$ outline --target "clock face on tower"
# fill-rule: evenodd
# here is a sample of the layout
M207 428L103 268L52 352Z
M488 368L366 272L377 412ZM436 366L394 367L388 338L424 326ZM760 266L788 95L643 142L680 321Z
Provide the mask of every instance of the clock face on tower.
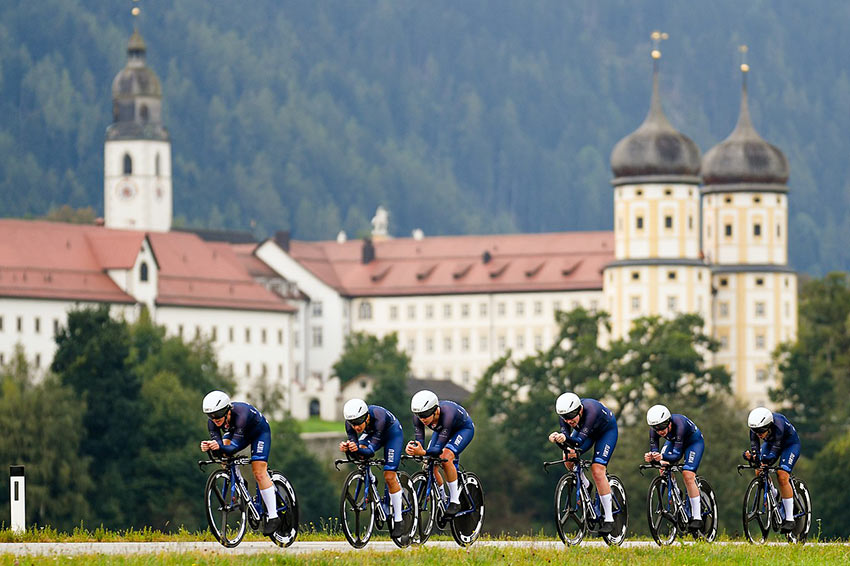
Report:
M127 180L122 180L117 183L115 187L115 194L120 200L129 201L133 199L138 194L138 190L135 184Z

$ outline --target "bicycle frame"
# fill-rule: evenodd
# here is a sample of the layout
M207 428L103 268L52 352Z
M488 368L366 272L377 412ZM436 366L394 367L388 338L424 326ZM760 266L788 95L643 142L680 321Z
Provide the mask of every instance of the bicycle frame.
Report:
M259 491L259 486L257 486L257 496L256 500L251 497L246 481L243 476L239 467L250 463L250 458L246 457L231 459L218 459L214 458L210 454L210 459L206 461L199 461L198 463L201 468L205 465L216 463L227 469L229 476L230 493L221 493L222 499L232 501L234 495L238 494L245 503L253 521L258 522L267 513ZM258 502L260 506L259 510L257 507Z
M440 494L439 490L435 489L436 481L436 467L441 464L449 460L436 456L411 456L404 454L401 459L411 459L422 463L427 476L426 488L424 496L426 498L434 491L441 510L444 514L449 503L447 492L444 500ZM472 513L476 511L476 506L474 500L469 496L466 486L466 472L460 463L457 463L459 494L463 494L469 502L470 509L462 510L452 517L454 518Z
M774 475L780 469L776 466L768 466L762 467L746 464L744 465L737 465L737 469L740 476L742 469L750 468L762 471L757 476L761 484L762 494L762 501L766 504L770 514L771 525L774 526L781 524L783 520L782 510L780 512L780 505L773 493L774 489L779 490L775 487L771 475L771 471ZM792 498L796 498L797 494L794 486L794 482L790 481L792 492ZM802 512L798 515L794 515L790 520L795 520L804 514Z
M365 496L363 500L364 505L374 501L378 519L382 521L387 521L387 514L384 508L385 499L377 494L377 479L371 468L374 466L384 467L386 460L370 459L360 461L352 459L347 452L348 459L344 460L335 460L334 465L338 471L340 464L352 464L357 466L364 475L364 487L358 486L355 495L355 500L360 497L360 489L365 489ZM389 499L387 486L385 486L385 497Z
M544 470L548 471L548 467L550 466L572 462L574 464L570 473L574 474L577 493L576 502L584 506L587 514L585 518L585 525L589 527L595 522L600 522L601 512L601 504L598 493L595 501L591 500L590 493L581 480L582 472L591 466L591 461L579 458L566 458L557 461L543 462ZM615 498L612 502L612 514L615 515L620 512L619 504Z
M690 511L689 506L686 506L682 496L682 492L676 480L675 472L681 473L682 469L681 465L661 465L657 463L643 464L638 467L642 476L644 469L661 469L661 474L665 481L669 499L668 503L672 503L675 510L674 516L679 522L681 526L686 525L690 519Z

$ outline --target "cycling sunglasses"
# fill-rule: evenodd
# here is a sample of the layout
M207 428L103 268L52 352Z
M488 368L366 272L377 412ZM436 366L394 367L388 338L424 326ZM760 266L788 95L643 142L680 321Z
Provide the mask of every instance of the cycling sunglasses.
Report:
M669 420L663 423L657 424L653 426L653 429L658 432L665 430L668 426L669 426L670 422Z
M760 427L751 429L758 435L762 434L766 432L770 429L771 424L767 424L767 425Z
M208 415L211 420L216 420L224 417L230 409L230 407L226 407L213 412L208 414Z
M433 415L436 411L438 407L439 406L436 406L426 411L418 413L415 415L421 419L425 419Z
M354 419L351 419L347 421L353 426L358 426L365 422L368 416L368 412L363 415Z
M573 419L578 415L581 410L582 406L579 406L579 407L570 412L563 415L564 420L568 421Z

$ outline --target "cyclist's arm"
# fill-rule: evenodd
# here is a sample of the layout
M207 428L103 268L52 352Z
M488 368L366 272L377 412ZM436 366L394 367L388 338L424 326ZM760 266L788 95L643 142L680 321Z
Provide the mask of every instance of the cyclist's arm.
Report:
M422 445L424 446L425 437L424 426L422 422L418 417L414 415L413 417L414 431L414 439Z
M654 429L650 427L649 436L649 452L654 453L659 452L659 448L660 436Z
M426 454L430 456L439 456L455 429L454 424L457 413L456 409L452 406L441 406L440 415L440 423L442 427L435 441L426 450Z

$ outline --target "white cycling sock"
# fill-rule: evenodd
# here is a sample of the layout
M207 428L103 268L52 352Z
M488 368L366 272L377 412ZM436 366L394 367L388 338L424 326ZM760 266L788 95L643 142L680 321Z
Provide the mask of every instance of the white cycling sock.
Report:
M402 520L402 491L401 490L389 494L393 512L393 517L395 522L399 524Z
M788 499L783 498L782 501L784 507L785 513L785 520L794 520L793 502L793 498L786 498Z
M437 486L438 490L441 501L445 501L447 497L444 485L440 484Z
M693 519L701 519L701 500L699 496L695 497L689 497L691 509L691 515Z
M267 511L267 516L269 520L277 517L276 500L275 488L272 486L265 489L261 489L260 493Z
M451 503L459 503L459 497L458 480L454 480L456 481L452 481L446 482L449 488L450 500Z
M582 484L585 489L589 489L590 487L590 481L585 475L583 471L580 474Z
M600 498L603 509L604 517L604 522L609 522L613 521L612 508L612 495L613 494L609 493L605 495L600 495Z

